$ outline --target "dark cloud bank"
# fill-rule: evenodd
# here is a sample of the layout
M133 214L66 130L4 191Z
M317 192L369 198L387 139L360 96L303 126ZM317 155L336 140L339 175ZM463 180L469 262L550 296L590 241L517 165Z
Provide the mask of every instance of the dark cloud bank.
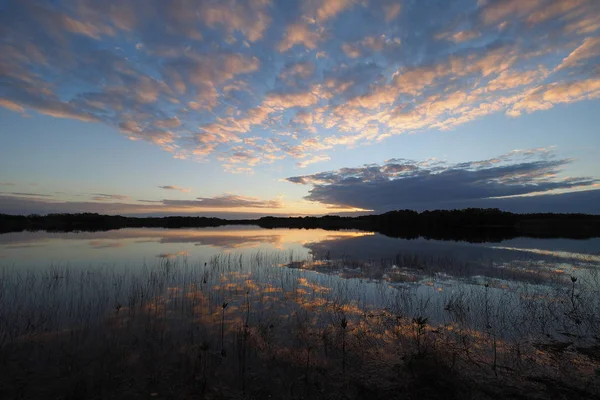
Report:
M600 214L600 190L592 190L598 186L599 179L587 177L559 177L562 168L573 161L569 159L556 159L549 149L537 149L525 151L517 151L489 160L452 164L433 160L422 162L399 159L389 160L382 165L372 164L356 168L343 168L338 170L288 178L289 182L312 186L306 199L332 205L364 208L380 212L399 209L412 209L418 211L438 209L459 209L472 207L495 208L513 212L547 212ZM587 189L583 191L562 194L560 190Z

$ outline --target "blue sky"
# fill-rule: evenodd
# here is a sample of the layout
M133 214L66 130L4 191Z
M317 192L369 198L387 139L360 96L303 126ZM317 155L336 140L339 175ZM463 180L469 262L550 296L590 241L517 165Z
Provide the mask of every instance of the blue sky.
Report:
M85 211L129 214L288 215L490 206L516 211L599 212L600 94L600 2L592 0L327 0L123 1L67 0L58 1L0 0L0 213L80 212Z

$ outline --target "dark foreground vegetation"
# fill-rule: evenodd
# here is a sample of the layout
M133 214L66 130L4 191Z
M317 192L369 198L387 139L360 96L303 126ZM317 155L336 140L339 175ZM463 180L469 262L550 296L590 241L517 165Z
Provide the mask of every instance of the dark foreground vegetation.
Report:
M450 291L422 291L416 286L399 286L346 279L288 267L300 263L280 256L259 254L245 258L227 254L190 266L185 259L171 260L136 271L113 268L79 269L56 266L34 270L0 269L0 399L446 399L597 399L600 394L600 303L598 274L591 274L587 279L570 279L541 291L530 285L498 286L492 281L483 285L455 285ZM322 270L328 268L330 261L316 261Z
M104 215L87 213L81 214L57 214L20 216L0 214L0 232L29 231L43 230L50 231L91 231L145 227L184 228L195 227L212 227L228 225L254 225L266 228L302 228L309 229L318 228L330 230L353 229L378 232L392 237L411 238L421 237L445 240L462 240L474 242L499 241L521 236L548 238L556 237L569 238L588 238L600 236L600 216L581 214L516 214L493 209L466 209L462 210L413 212L409 210L395 211L377 215L369 215L353 217L330 216L316 217L274 217L270 216L257 219L229 220L216 218L175 216L171 217L131 217Z

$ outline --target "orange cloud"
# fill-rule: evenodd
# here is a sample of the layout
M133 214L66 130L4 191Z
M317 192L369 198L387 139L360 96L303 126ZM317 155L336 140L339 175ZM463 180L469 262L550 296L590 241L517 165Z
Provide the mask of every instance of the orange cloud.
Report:
M284 109L296 107L308 107L317 104L318 98L314 91L306 91L308 92L294 93L271 93L267 95L263 103L264 106L274 109Z
M294 23L287 26L283 39L279 42L278 49L281 52L286 52L294 46L297 45L302 45L309 49L315 49L321 38L319 33L309 28L308 24L302 23Z
M460 31L452 33L447 32L436 35L436 39L440 39L452 41L455 43L460 43L472 40L481 36L480 32L474 31Z
M9 7L23 17L18 23L2 17L12 40L0 42L0 67L7 86L0 100L0 107L22 113L33 110L47 115L110 124L131 139L153 143L178 158L198 160L219 159L227 170L249 172L256 166L291 157L302 167L330 156L320 153L338 146L350 147L381 141L390 136L427 129L449 129L493 113L504 112L511 116L551 108L557 104L597 98L597 67L593 62L600 53L600 41L592 35L600 26L596 3L584 0L478 1L478 10L462 11L460 20L440 18L435 26L424 25L424 35L411 35L396 21L401 12L413 13L417 7L402 8L402 2L390 0L371 2L360 0L301 0L295 15L277 19L286 3L263 0L240 0L169 3L157 8L137 0L126 2L82 0L63 0L64 7L52 2L12 2ZM337 19L352 15L366 23L354 32L341 32ZM504 41L508 33L524 40ZM559 66L550 63L558 56L563 59ZM468 43L479 36L482 43ZM434 38L449 41L436 44Z
M105 35L110 36L115 36L115 30L111 27L107 25L96 25L92 23L88 22L82 22L67 16L63 16L63 24L67 30L73 33L79 34L90 37L97 40L101 39L101 36Z
M573 67L579 65L584 61L589 59L600 55L600 36L598 37L588 37L583 40L582 44L570 53L567 57L563 59L562 63L555 69L558 70Z
M1 99L0 97L0 107L3 107L8 109L12 111L19 112L21 113L24 112L24 108L20 105L14 102L7 99Z
M519 101L515 103L507 113L509 115L515 117L520 115L524 112L530 113L541 110L547 110L553 107L557 104L566 103L570 103L587 99L595 99L600 98L600 78L591 78L586 80L560 83L555 83L538 87L532 90Z
M487 24L497 23L502 21L510 16L519 16L526 15L542 5L544 0L504 0L502 1L497 1L491 2L486 6L484 8L482 15L483 21Z
M271 18L267 12L270 4L270 0L255 0L246 2L202 2L198 14L200 18L207 26L212 27L219 26L231 35L235 31L242 32L249 41L254 42L263 38L265 32L271 22Z
M342 12L354 6L358 2L355 0L303 0L303 7L305 11L305 15L309 18L315 19L321 23L333 18Z
M329 156L323 155L316 155L308 159L298 162L297 165L300 168L304 168L312 164L330 160L331 159Z
M395 20L400 14L402 7L401 3L399 2L392 2L394 3L384 6L385 18L386 22L389 22Z
M548 4L532 13L531 13L527 19L527 21L534 24L541 23L562 15L566 14L570 11L582 5L587 0L571 0L567 1L559 0L555 0L550 4Z

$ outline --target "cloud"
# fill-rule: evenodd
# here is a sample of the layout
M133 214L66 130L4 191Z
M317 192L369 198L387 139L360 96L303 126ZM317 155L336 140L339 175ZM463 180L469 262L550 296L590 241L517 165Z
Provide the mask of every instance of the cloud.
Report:
M178 187L179 186L170 185L167 185L163 186L157 186L160 188L166 190L171 190L178 191L186 193L191 191L190 189Z
M514 0L403 2L391 0L301 0L294 2L260 0L188 1L133 0L127 1L59 0L51 2L9 1L0 14L0 71L3 81L0 91L0 108L27 115L33 112L55 117L109 125L131 140L148 142L180 159L218 162L230 172L249 171L287 159L325 159L324 151L381 142L392 136L432 129L448 130L498 112L512 117L550 109L558 104L598 99L600 2L587 0ZM262 149L246 142L247 136L260 137ZM319 145L306 141L317 136Z
M193 207L209 209L212 208L224 209L231 208L282 208L282 203L279 199L271 200L264 200L253 197L242 196L238 195L227 194L222 196L212 197L207 198L199 197L195 200L163 200L162 203L167 206L186 207Z
M574 81L559 83L555 83L538 87L530 91L517 101L507 113L515 117L519 116L524 112L530 113L551 108L558 104L566 103L570 103L587 99L593 99L600 98L600 77L587 79L583 81Z
M115 36L115 30L111 26L105 25L95 25L89 22L82 22L67 16L62 16L62 21L65 29L69 32L86 36L98 40L103 36Z
M329 156L323 155L316 155L308 159L298 162L297 164L299 168L304 168L312 164L330 160L331 159Z
M552 1L547 1L542 8L541 6L528 16L527 21L531 23L536 24L544 22L562 15L568 14L572 10L584 4L587 0L573 0L567 1L556 0Z
M14 196L34 197L51 197L53 196L48 194L32 193L14 192L10 192L8 193L2 193ZM3 184L6 185L11 185L9 184Z
M345 10L350 8L356 4L356 0L319 0L315 1L306 1L306 3L311 5L316 6L314 12L316 16L317 21L323 22L336 16Z
M131 197L123 195L117 194L108 194L96 193L92 193L91 201L92 200L97 201L101 201L122 200L131 200Z
M238 75L251 73L258 70L260 63L259 58L252 56L248 56L238 53L222 53L200 54L189 52L185 55L170 62L166 65L167 71L171 68L187 78L192 84L202 87L202 85L221 84L234 78Z
M401 38L389 38L384 35L378 36L367 36L360 40L350 43L343 43L341 47L346 56L352 59L367 56L371 56L376 53L384 51L386 52L393 51L393 48L401 45Z
M5 99L0 99L0 107L3 107L12 111L19 112L21 113L24 112L24 107L12 101Z
M163 120L157 121L156 120L155 125L157 128L166 129L173 129L177 128L181 126L181 122L178 117L174 117Z
M285 109L297 107L302 107L306 108L315 104L318 102L318 96L312 91L306 91L302 92L292 92L284 93L272 92L267 95L264 101L264 106L273 109Z
M193 200L164 199L160 200L134 200L129 196L114 194L92 193L88 201L67 201L54 199L49 195L24 193L0 193L0 213L17 214L77 213L86 212L105 214L138 215L176 215L210 215L224 217L230 216L236 213L243 213L248 216L258 213L279 213L286 213L283 202L280 198L270 199L262 199L254 197L231 194L211 197L199 197ZM169 190L180 190L178 189L165 189Z
M506 70L497 75L498 76L490 81L484 91L491 92L505 90L509 90L521 87L543 79L549 72L543 68L538 68L533 70L526 70L520 71L510 70Z
M300 61L291 63L284 66L280 73L280 78L288 83L288 85L298 86L298 82L300 82L309 78L315 73L315 64L310 61Z
M499 23L509 17L516 16L523 16L528 14L542 6L545 0L528 0L524 1L520 0L493 0L486 3L482 13L482 18L486 24Z
M596 13L586 13L581 14L580 18L575 18L565 26L564 31L567 34L572 34L574 33L580 35L588 34L592 34L600 30L600 14Z
M204 23L211 28L218 27L222 29L230 35L237 31L241 32L251 43L260 40L269 26L272 19L268 13L268 9L270 5L270 1L266 0L251 0L243 2L201 2L198 14Z
M235 195L224 195L222 196L207 198L200 197L195 200L190 201L186 200L164 200L162 204L174 206L194 207L211 208L282 208L282 203L279 199L273 200L262 200L257 198Z
M387 5L384 6L384 10L386 15L385 19L387 23L388 22L395 20L400 14L402 7L402 6L400 2L392 2L391 4Z
M284 36L278 46L278 50L281 52L286 52L296 45L302 45L309 49L315 49L321 38L320 34L311 27L304 23L294 23L287 26Z
M481 36L480 32L472 31L459 31L453 33L447 32L440 34L436 35L436 39L442 39L452 41L456 43L460 43L472 40Z
M600 56L600 37L588 37L583 40L582 44L570 53L567 57L563 59L562 63L557 67L557 71L564 68L570 68L576 66L589 59Z
M515 196L536 195L564 190L583 189L592 189L600 182L599 178L581 177L560 177L561 170L573 161L569 159L560 159L555 156L552 149L535 149L531 150L517 150L492 159L454 164L436 160L427 160L419 162L401 159L391 159L382 164L372 164L354 168L343 168L338 170L288 178L288 182L312 186L306 200L339 206L354 207L379 211L410 208L417 209L462 208L470 207L474 204L503 203L501 199Z

